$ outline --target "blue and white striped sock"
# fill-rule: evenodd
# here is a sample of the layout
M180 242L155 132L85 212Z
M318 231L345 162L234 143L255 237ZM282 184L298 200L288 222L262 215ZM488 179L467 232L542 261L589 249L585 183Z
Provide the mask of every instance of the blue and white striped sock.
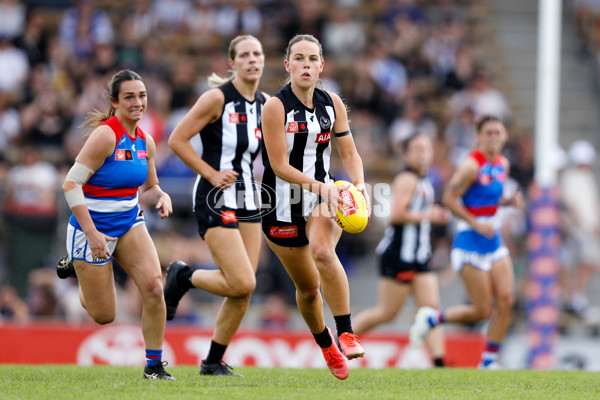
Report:
M486 347L483 353L482 352L481 364L484 368L491 364L497 361L501 344L492 342L487 342Z
M160 350L155 350L147 349L145 350L146 358L146 366L151 366L156 365L161 363L162 359L162 349Z

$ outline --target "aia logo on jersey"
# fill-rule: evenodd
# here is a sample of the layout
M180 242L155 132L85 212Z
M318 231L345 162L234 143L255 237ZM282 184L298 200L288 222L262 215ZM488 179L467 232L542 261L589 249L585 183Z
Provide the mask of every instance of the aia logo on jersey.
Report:
M308 133L308 129L306 121L292 121L287 124L286 132L289 133Z
M226 224L238 222L238 220L236 216L235 211L231 210L227 210L229 211L224 211L221 213L221 217L224 225L225 224Z
M479 183L484 186L487 186L492 183L493 179L493 178L490 174L486 173L479 175Z
M331 132L324 132L326 133L321 133L317 134L317 137L315 143L326 143L330 142L331 138Z
M117 149L115 155L115 160L118 161L122 161L131 160L133 159L131 150L121 149Z
M247 122L247 117L246 113L230 113L229 116L229 122L235 124L246 124Z
M254 132L255 136L256 139L261 140L262 138L262 132L260 128L256 128Z

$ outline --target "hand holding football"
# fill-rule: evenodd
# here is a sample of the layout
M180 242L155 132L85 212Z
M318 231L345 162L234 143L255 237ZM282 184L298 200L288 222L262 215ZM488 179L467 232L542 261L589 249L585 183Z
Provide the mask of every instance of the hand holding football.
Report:
M339 221L336 221L341 228L347 232L352 233L358 233L363 231L367 225L368 221L368 213L366 201L362 193L353 185L349 182L341 180L343 181L336 181L334 184L338 186L349 185L349 188L340 192L340 196L346 199L350 200L351 206L343 206L344 210L344 213L338 209L337 214Z

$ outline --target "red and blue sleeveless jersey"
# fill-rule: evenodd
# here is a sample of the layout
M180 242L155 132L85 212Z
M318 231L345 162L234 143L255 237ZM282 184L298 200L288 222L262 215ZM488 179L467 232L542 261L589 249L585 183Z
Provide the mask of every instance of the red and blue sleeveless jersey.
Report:
M83 187L83 191L90 214L98 231L110 236L120 236L129 230L134 223L139 220L141 212L138 202L138 189L146 181L148 171L146 141L146 134L137 126L135 138L131 138L117 117L113 116L101 124L109 126L115 134L116 140L116 146L111 156L107 158L102 166L94 173ZM69 221L75 228L82 229L73 214Z
M503 192L503 188L506 177L506 169L502 161L502 157L498 154L493 161L488 160L484 154L478 149L471 152L469 156L476 160L479 165L479 169L476 181L471 186L462 197L463 204L468 211L475 216L495 216Z
M475 150L468 155L475 159L479 165L478 175L475 181L462 197L463 204L468 211L480 221L490 223L496 226L498 222L495 217L503 191L503 186L506 179L506 169L499 154L492 162L479 150ZM485 255L494 253L504 245L498 229L492 238L485 237L477 232L465 221L460 219L456 226L457 233L453 242L453 251L460 250L466 254L473 253L467 257L478 257L473 254ZM469 263L474 263L471 258Z

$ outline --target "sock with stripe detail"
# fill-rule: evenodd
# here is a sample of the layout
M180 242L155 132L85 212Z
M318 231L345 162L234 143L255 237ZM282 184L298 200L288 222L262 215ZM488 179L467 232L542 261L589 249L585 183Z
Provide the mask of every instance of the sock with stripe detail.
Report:
M498 361L498 356L501 345L500 343L487 342L486 347L483 353L482 352L481 365L484 367L486 367L494 362Z
M155 350L147 349L145 350L146 358L146 366L152 366L160 364L162 361L162 349L160 350Z

